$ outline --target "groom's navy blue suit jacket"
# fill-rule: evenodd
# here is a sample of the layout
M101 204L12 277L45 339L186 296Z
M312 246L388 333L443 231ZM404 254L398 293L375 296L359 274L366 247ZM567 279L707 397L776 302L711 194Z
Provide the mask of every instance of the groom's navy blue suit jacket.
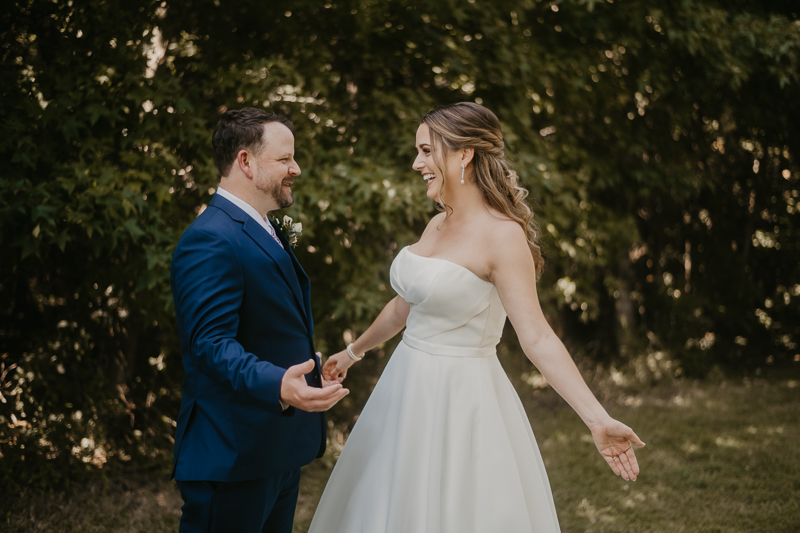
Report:
M292 408L282 411L279 400L281 380L287 368L316 357L312 338L313 330L310 303L309 282L282 233L277 231L284 245L283 250L259 223L225 198L215 194L207 208L187 229L178 243L171 266L171 279L185 375L175 446L173 476L180 480L241 481L261 478L295 469L322 455L325 448L325 418L323 413L310 413ZM315 369L305 377L310 385L320 387L320 370L318 362Z

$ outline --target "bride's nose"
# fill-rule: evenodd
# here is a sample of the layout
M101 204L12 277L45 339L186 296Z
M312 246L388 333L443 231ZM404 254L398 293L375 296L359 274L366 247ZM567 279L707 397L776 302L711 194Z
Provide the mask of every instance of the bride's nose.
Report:
M424 169L424 164L421 160L421 155L418 154L414 161L411 167L415 170L420 171Z

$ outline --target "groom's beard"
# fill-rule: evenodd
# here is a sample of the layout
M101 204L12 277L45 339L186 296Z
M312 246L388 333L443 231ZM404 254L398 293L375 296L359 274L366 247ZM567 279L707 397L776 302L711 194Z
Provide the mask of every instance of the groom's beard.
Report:
M285 191L282 189L283 179L274 183L258 184L257 182L256 186L259 190L272 198L276 203L280 209L290 207L293 203L293 194L291 190Z

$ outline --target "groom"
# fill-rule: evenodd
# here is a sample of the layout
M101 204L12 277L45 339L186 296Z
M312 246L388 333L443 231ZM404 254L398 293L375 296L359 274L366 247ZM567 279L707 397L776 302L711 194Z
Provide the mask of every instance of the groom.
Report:
M325 412L349 392L338 383L323 383L315 354L308 279L279 228L272 224L266 215L293 203L292 186L301 171L294 159L294 139L289 119L252 108L225 112L213 133L214 159L222 179L207 209L191 224L180 239L172 261L171 278L185 374L175 445L173 473L184 501L180 532L261 532L290 533L299 489L300 467L321 456L325 448Z

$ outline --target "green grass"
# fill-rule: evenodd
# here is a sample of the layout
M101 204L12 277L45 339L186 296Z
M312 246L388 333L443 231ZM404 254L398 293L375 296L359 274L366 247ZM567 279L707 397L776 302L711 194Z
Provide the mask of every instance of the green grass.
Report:
M514 382L527 410L545 460L563 532L796 532L800 530L800 390L798 380L777 377L769 379L682 381L640 390L592 384L611 414L632 426L649 446L637 452L642 471L637 482L625 482L613 475L597 453L582 422L551 389L536 390L519 379ZM85 489L57 497L27 496L2 506L0 530L11 532L177 531L181 502L175 486L164 475L153 478L109 482L108 486L89 485ZM334 463L340 432L334 429L329 454L304 469L295 532L305 532Z
M800 405L795 381L769 382L684 384L639 395L618 398L623 405L609 406L610 413L633 427L648 446L636 453L642 470L637 482L627 483L611 474L597 455L581 422L567 408L543 413L535 402L525 402L546 462L563 531L568 532L795 532L800 531L800 459L798 452Z
M800 388L797 380L775 379L768 380L677 382L634 394L607 386L598 391L610 413L631 426L648 445L636 453L642 470L637 482L626 482L614 475L596 451L588 431L578 417L551 389L537 391L520 380L515 383L528 413L547 468L563 533L660 532L800 532ZM295 531L305 531L334 462L330 456L305 468Z
M178 530L182 501L174 483L167 482L168 473L156 476L110 480L105 484L94 482L65 494L51 496L23 494L11 504L0 504L0 531L7 533L43 532L48 533L101 533L112 532L125 533L144 532L151 533L174 532Z

